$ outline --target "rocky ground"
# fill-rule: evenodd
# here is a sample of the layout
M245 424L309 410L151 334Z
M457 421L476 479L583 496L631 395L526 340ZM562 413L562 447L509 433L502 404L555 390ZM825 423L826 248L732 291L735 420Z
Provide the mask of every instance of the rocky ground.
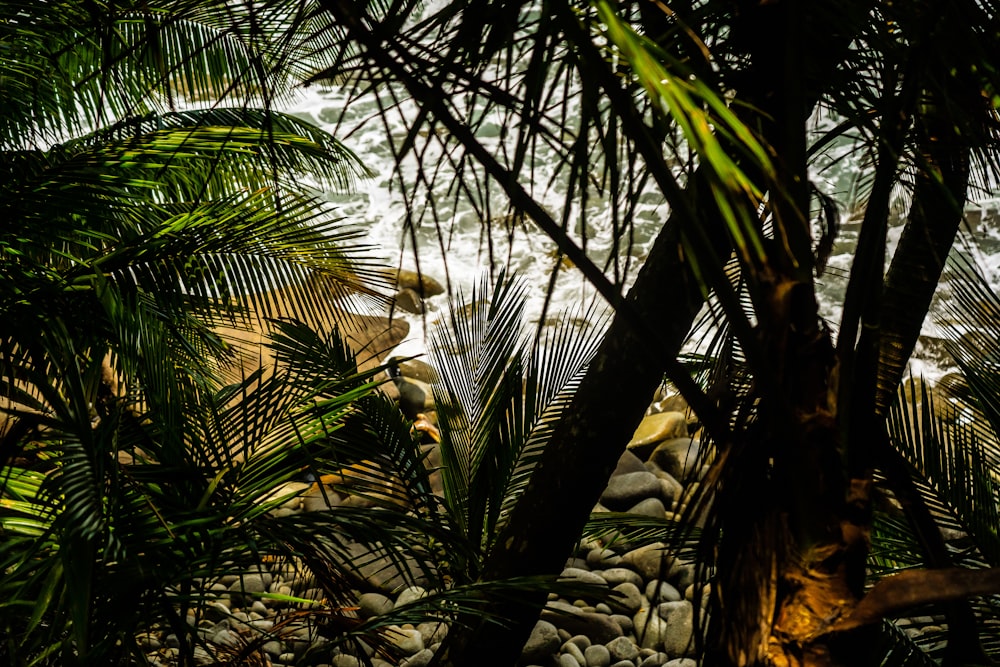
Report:
M573 667L693 667L696 585L694 564L665 557L660 544L630 549L615 541L584 540L567 563L561 578L593 586L593 595L566 600L553 594L522 653L522 665ZM194 650L196 664L222 664L240 654L239 664L353 667L368 658L375 667L427 665L447 632L444 623L390 626L387 634L400 658L391 664L372 652L371 647L334 648L318 633L302 603L281 597L318 600L324 597L314 578L286 563L263 564L258 574L225 577L207 584L212 600L188 612L187 623L195 627L202 644ZM698 440L688 435L688 418L668 400L654 403L622 458L595 511L616 511L663 518L683 509L684 482L695 480ZM408 586L384 564L375 560L365 568L379 592L359 593L355 613L361 620L375 618L428 592L418 586ZM282 487L280 493L301 492L275 511L280 515L329 510L329 504L350 503L352 499L312 484ZM426 395L429 369L419 364L404 365L396 383L403 404L411 397L414 403L403 411L432 410ZM152 665L177 665L180 642L176 633L165 628L140 638ZM261 597L262 592L280 597ZM366 555L359 546L359 559Z

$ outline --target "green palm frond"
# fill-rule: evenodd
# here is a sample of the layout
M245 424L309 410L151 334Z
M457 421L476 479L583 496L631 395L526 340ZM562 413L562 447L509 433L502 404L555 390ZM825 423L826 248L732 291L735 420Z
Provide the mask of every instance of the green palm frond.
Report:
M524 292L521 284L506 278L502 270L492 290L485 277L474 290L466 306L452 305L447 323L432 333L432 356L442 381L433 387L442 435L441 448L445 497L451 515L473 544L481 544L483 554L488 552L496 532L527 483L537 460L596 347L601 329L600 320L592 321L593 328L582 332L572 324L577 318L565 315L556 330L530 345L523 335Z

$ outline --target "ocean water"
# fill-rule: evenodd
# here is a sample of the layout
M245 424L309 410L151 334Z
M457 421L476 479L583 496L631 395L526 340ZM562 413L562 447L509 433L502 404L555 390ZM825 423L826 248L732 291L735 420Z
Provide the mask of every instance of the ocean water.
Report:
M452 186L456 168L434 138L418 142L425 154L423 177L412 153L397 164L392 146L399 147L417 110L413 103L403 100L382 119L374 95L358 97L350 87L308 88L287 110L328 130L354 151L374 175L357 183L354 193L325 193L340 214L364 230L365 241L373 245L379 258L391 265L420 270L446 284L451 295L467 297L475 283L503 266L524 282L528 296L527 313L528 327L556 319L561 311L601 301L579 271L557 257L554 244L528 222L503 221L503 200L498 194L477 192L467 197L456 194ZM840 318L840 304L860 225L849 203L857 198L863 158L853 154L847 142L832 146L818 162L811 178L841 203L842 227L827 268L816 286L822 313L835 331ZM967 222L956 245L975 258L995 290L1000 284L1000 192L995 183L978 186L967 205ZM617 272L624 285L629 286L668 212L661 196L651 189L637 211L631 248L618 259ZM590 197L584 210L570 210L570 220L587 214L587 254L600 265L611 257L612 240L611 205L607 198ZM911 371L934 381L950 368L935 342L940 334L931 311ZM447 296L428 299L424 316L405 315L411 324L411 336L397 351L402 355L421 354L426 348L426 336L447 306ZM544 153L534 167L535 182L533 194L549 212L562 212L565 190L552 176L556 160L546 162ZM499 127L486 119L477 137L488 147L502 151ZM480 214L471 202L475 197L481 209L493 210L492 233L487 233ZM907 206L904 194L899 192L892 206L901 219ZM890 228L890 249L898 238L902 225ZM814 122L819 130L828 122L819 116ZM409 220L407 211L419 211Z

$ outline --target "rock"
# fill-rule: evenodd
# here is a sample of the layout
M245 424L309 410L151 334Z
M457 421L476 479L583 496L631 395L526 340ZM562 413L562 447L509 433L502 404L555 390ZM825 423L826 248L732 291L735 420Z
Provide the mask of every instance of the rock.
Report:
M624 636L631 634L634 629L634 624L631 616L620 614L613 614L608 617L620 627Z
M575 644L582 650L584 650L592 644L591 640L587 636L583 635L576 635L567 640Z
M449 628L447 623L430 621L421 623L416 627L422 637L425 646L430 646L434 644L443 642L448 634Z
M606 615L583 611L573 605L560 601L548 602L541 615L543 620L547 621L559 629L567 631L570 636L580 634L588 636L593 643L606 643L623 634L622 629Z
M386 596L379 593L365 593L358 597L359 614L361 618L366 619L386 614L392 611L394 607L393 601Z
M696 660L689 658L679 658L677 659L671 660L665 663L663 663L663 667L698 667L698 664Z
M646 581L658 578L661 572L665 573L669 571L673 558L664 551L665 547L664 543L654 543L630 551L623 555L621 564L632 568Z
M584 652L587 667L608 667L611 662L611 656L608 648L604 645L599 644L595 644L586 648Z
M646 470L644 462L632 451L626 450L620 457L616 467L611 476L615 476L632 472L641 472Z
M658 478L653 474L647 471L621 474L611 478L600 499L601 504L613 511L624 511L638 502L647 498L659 497L661 488Z
M409 334L410 325L404 320L375 316L349 315L344 330L345 341L356 355L360 371L371 370Z
M586 561L589 566L594 569L603 569L607 567L612 567L618 564L622 560L620 556L610 549L596 548L589 551L586 557Z
M391 376L398 392L400 409L408 419L415 419L417 415L435 409L435 404L431 384L412 378L408 378L399 374Z
M403 589L399 594L395 603L396 607L408 604L425 597L429 594L426 589L420 586L410 586Z
M680 437L660 442L650 456L649 461L653 463L660 469L682 483L690 481L703 462L699 460L700 442L697 438Z
M663 650L669 655L675 657L692 656L694 648L693 636L694 618L693 606L689 601L683 600L682 601L661 603L658 607L658 615L665 621L667 628L663 638Z
M629 639L625 637L618 637L605 645L608 650L612 661L617 662L624 660L634 661L639 655L639 648Z
M555 625L544 620L540 620L535 625L521 653L521 661L531 663L541 663L548 660L551 656L557 652L562 643Z
M406 556L403 563L389 557L380 549L373 550L363 544L353 543L348 545L343 556L342 568L353 570L379 592L386 593L397 591L406 585L426 586L436 577L428 569L429 565L422 563L411 557Z
M662 602L671 602L680 601L682 597L677 589L667 582L662 582L657 579L652 579L647 585L645 591L646 598L655 604Z
M256 502L261 504L269 502L280 501L279 508L298 509L301 505L300 494L309 489L311 485L305 482L287 482L276 487Z
M664 519L666 510L661 500L658 498L652 497L641 501L627 510L627 513L659 519Z
M272 582L273 578L270 573L265 572L257 574L251 574L243 575L229 586L231 599L238 604L251 604L255 594L265 593Z
M557 667L582 667L582 666L573 655L564 653L559 655L555 663Z
M612 590L617 594L608 603L612 610L631 615L635 614L641 607L644 601L642 594L636 585L629 582L616 585Z
M639 667L661 667L666 664L670 657L665 652L656 652L656 653L646 656L639 665ZM691 667L696 667L696 665L692 665Z
M560 580L565 580L582 583L598 587L602 592L607 586L607 581L599 574L585 570L573 567L566 567L560 575Z
M419 380L429 384L440 383L440 378L436 369L430 364L420 359L402 359L395 357L391 357L385 362L389 365L394 365L399 369L399 373L405 377Z
M623 567L614 567L602 571L599 573L610 586L614 587L619 584L628 582L633 584L638 587L643 585L643 580L641 576L633 570Z
M660 497L666 507L675 507L680 501L684 492L684 487L675 479L667 473L657 468L652 471L659 479L661 487L661 493Z
M561 650L564 653L570 655L575 659L577 663L583 666L587 666L588 664L582 650L573 641L567 641L562 645Z
M634 433L626 448L643 460L648 459L656 444L674 438L680 438L688 436L686 416L680 412L663 412L645 416Z
M623 660L614 663L611 667L636 667L634 662L629 660Z
M435 296L445 292L444 287L435 279L423 273L405 269L398 269L396 272L396 283L398 287L416 291L419 295L425 298Z
M678 561L672 564L669 575L670 580L678 590L682 590L695 583L696 567L691 563L683 563Z
M633 618L634 630L635 635L641 647L656 649L662 646L668 630L666 621L657 613L651 613L649 607L642 607Z
M408 655L413 655L424 649L424 644L422 636L418 630L411 628L403 628L396 626L390 626L387 631L386 635L399 650Z
M343 499L340 494L330 488L323 486L322 488L317 484L313 484L311 489L301 496L302 509L307 512L322 511L339 506L343 503Z
M394 307L398 308L406 312L414 314L420 314L424 313L424 306L423 301L420 295L416 290L409 288L402 288L397 293L394 299Z
M434 654L430 649L425 648L405 659L400 663L400 667L427 667L431 662L433 660Z

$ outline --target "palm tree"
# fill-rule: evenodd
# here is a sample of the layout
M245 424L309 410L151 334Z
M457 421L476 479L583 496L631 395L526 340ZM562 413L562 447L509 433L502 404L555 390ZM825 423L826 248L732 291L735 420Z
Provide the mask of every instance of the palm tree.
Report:
M206 602L210 584L222 574L258 572L266 558L279 558L320 571L333 641L378 637L381 625L366 626L343 611L355 602L352 591L360 575L347 546L364 544L374 553L431 562L417 547L433 530L399 510L325 513L278 521L269 513L289 498L273 496L275 488L302 474L324 475L344 464L330 433L372 438L370 425L347 423L352 414L386 414L384 400L374 394L376 369L359 374L355 360L332 329L352 304L384 303L375 267L355 240L358 233L339 220L305 180L325 188L345 189L367 170L348 149L320 129L271 108L301 79L320 68L315 58L330 21L304 3L163 2L107 3L69 2L0 4L2 255L0 294L3 406L0 451L0 558L3 572L1 656L11 664L101 664L144 660L135 634L158 623L179 635L182 662L190 664L201 638L184 614ZM257 349L258 332L270 319L295 316L320 327L320 334L286 321L269 347ZM400 615L424 619L444 603L428 601ZM383 423L380 438L410 430L399 418ZM262 356L278 364L260 368Z
M718 545L707 564L717 573L707 634L711 665L851 665L870 644L847 630L875 623L902 602L923 600L907 576L891 578L865 593L876 479L902 496L911 480L906 456L886 433L886 417L960 223L970 184L995 182L996 74L988 64L995 42L996 4L986 3L698 3L443 3L419 15L416 3L358 5L328 0L320 4L335 16L348 43L339 67L357 77L356 89L378 92L387 110L408 94L420 108L395 150L398 157L444 155L456 174L448 192L462 192L483 221L495 220L497 205L534 223L616 309L616 317L493 547L479 576L484 580L559 571L650 397L664 375L679 387L704 424L717 454L703 488L713 493L708 534ZM843 136L854 140L867 165L855 204L863 213L839 324L821 319L815 294L841 213L828 192L811 180L826 148ZM727 338L729 368L738 361L752 382L739 392L724 372L705 392L677 356L708 295ZM452 635L454 664L484 664L511 665L545 598L540 592L530 608L504 607L504 614L520 619L512 628L483 627ZM661 195L669 215L626 297L632 219L649 191ZM613 251L607 257L587 254L587 199L604 196L612 202ZM904 191L910 204L902 237L884 273L891 202L896 191ZM953 562L916 501L909 505L934 569ZM943 577L935 596L956 600L983 588L968 586L969 572L934 571L911 577ZM529 174L543 144L558 160L550 180L538 184ZM981 659L978 643L951 641L956 661ZM545 191L561 193L565 204L555 217L539 201ZM962 627L967 605L950 606L950 628ZM818 112L835 119L831 128L815 131L809 121ZM408 195L428 186L429 164ZM665 289L673 292L669 309L662 304ZM992 570L971 575L992 582Z

